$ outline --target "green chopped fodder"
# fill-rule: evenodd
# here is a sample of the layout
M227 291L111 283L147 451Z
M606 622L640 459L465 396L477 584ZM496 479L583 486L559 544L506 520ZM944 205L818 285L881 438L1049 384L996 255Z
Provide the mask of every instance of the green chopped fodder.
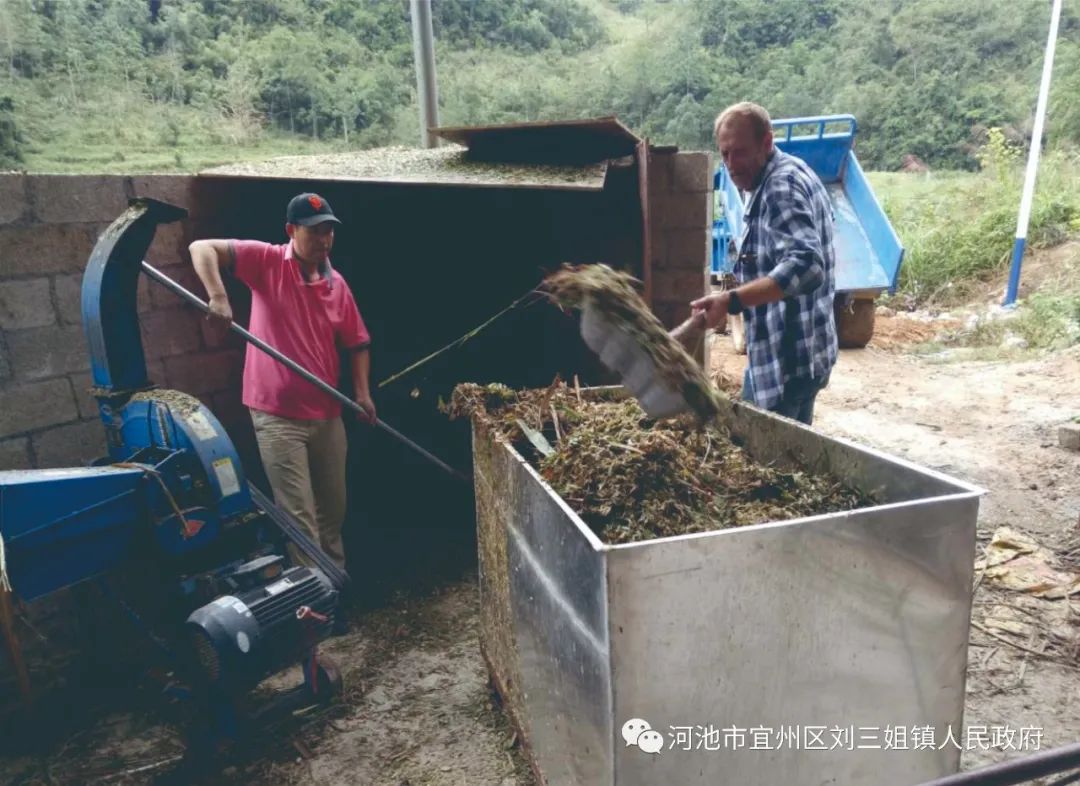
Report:
M659 420L649 419L632 398L582 394L558 380L547 389L511 391L504 386L458 385L444 411L451 417L470 417L495 438L512 443L532 463L551 486L607 544L618 544L851 510L873 504L872 496L848 488L834 478L757 463L716 424L704 429L690 416ZM544 436L554 450L546 456L523 431L522 424Z

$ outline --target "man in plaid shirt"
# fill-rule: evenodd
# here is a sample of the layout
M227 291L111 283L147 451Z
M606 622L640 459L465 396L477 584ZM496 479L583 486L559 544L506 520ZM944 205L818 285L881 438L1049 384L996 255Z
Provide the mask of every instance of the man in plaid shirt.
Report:
M716 120L714 131L720 155L734 183L747 197L744 226L735 273L740 286L691 302L692 311L704 314L707 326L723 329L728 314L745 314L748 362L742 397L764 409L811 425L816 396L826 385L838 353L833 303L835 286L832 208L823 183L804 161L774 148L770 117L764 108L748 102L728 107Z

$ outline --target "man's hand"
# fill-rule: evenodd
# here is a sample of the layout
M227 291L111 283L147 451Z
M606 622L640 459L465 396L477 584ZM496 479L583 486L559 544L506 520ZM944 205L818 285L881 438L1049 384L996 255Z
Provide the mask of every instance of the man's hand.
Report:
M210 296L208 319L225 323L226 325L232 322L233 318L233 313L227 296L226 294Z
M357 413L358 418L363 422L369 424L374 424L377 418L375 405L369 393L363 393L356 396L355 401L362 411Z
M726 327L726 322L728 315L728 306L730 298L729 292L723 291L692 301L690 305L692 312L704 312L706 320L706 326L722 332Z

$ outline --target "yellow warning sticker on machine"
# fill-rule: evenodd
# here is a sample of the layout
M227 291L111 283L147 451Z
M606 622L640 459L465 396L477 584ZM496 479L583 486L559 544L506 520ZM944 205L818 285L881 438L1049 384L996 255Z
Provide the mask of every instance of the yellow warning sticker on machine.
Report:
M227 497L240 492L240 487L235 467L231 459L227 457L213 461L212 465L221 490L222 497Z

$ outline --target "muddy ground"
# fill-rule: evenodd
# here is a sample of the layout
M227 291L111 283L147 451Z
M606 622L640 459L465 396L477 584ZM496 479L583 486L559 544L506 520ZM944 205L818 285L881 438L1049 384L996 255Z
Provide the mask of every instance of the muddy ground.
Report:
M253 747L236 751L223 772L203 783L429 786L527 786L533 782L514 735L490 692L478 645L475 576L468 574L433 591L398 596L377 610L351 610L353 632L324 647L341 665L347 687L342 701L270 730ZM817 424L824 432L850 438L976 483L989 491L980 509L980 548L1001 525L1016 528L1062 554L1080 524L1080 455L1058 447L1057 426L1080 413L1080 349L1012 362L964 362L906 352L912 326L882 319L875 343L865 350L844 351L829 387L820 397ZM1080 740L1080 661L1077 657L1078 614L1064 601L1042 600L981 579L976 591L965 724L1040 728L1043 748ZM53 719L37 736L37 748L0 759L0 782L15 784L137 784L154 782L173 766L181 746L169 709L139 681L100 672L105 691L74 679L55 703ZM712 364L725 379L738 380L743 360L723 337L713 343ZM1015 755L1016 751L976 749L964 752L964 768Z

